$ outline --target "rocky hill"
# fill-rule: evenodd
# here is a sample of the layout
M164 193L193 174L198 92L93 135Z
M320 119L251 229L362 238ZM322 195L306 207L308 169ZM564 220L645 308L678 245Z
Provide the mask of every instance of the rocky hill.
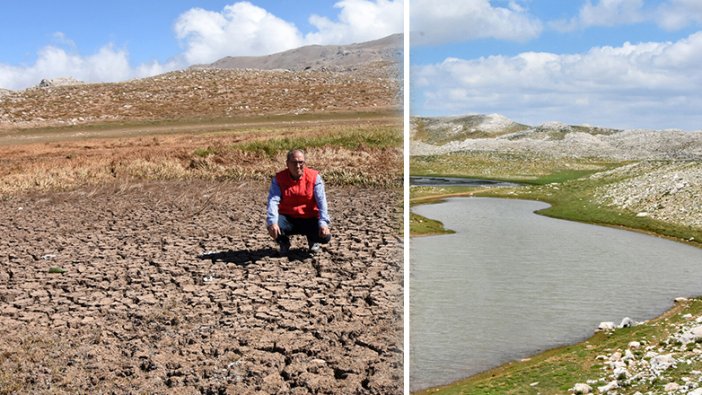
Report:
M599 205L625 210L637 217L647 217L667 223L702 230L702 207L696 203L702 196L702 131L688 132L669 130L624 130L587 126L575 126L552 122L536 126L521 125L497 114L449 118L413 118L412 123L411 155L416 156L458 153L478 157L492 157L487 166L502 167L505 160L510 160L515 173L521 173L533 163L587 163L591 161L611 163L614 168L594 174L581 181L601 184L589 198ZM452 158L444 157L448 162Z
M517 123L499 114L491 114L487 115L472 115L453 117L440 117L436 118L422 117L416 117L413 121L413 136L415 140L437 145L442 145L452 141L458 141L468 139L495 137L528 129L528 126Z
M687 132L671 130L658 131L654 130L622 130L585 125L577 126L567 125L557 122L550 122L537 126L521 125L498 114L448 118L413 118L412 123L412 155L426 155L465 151L506 152L532 154L553 157L591 157L615 160L696 160L702 158L702 132Z
M225 57L211 64L193 66L197 68L237 69L250 69L269 70L282 69L295 71L314 70L349 71L372 64L380 64L388 66L401 63L403 47L403 34L396 34L378 40L348 45L312 45L265 56L247 57Z
M400 109L402 97L398 60L389 55L396 53L397 35L383 40L343 47L341 55L327 47L308 47L290 51L285 55L258 58L249 65L257 68L232 68L231 63L224 62L221 69L215 65L172 72L148 78L116 83L83 84L69 78L42 81L41 85L22 91L0 91L0 130L95 123L107 121L224 118L257 115L299 114L313 112L340 112ZM327 67L281 68L277 62L274 70L264 70L271 59L296 60L299 64L316 65L332 64L335 57L355 59L356 63L349 62L345 67Z

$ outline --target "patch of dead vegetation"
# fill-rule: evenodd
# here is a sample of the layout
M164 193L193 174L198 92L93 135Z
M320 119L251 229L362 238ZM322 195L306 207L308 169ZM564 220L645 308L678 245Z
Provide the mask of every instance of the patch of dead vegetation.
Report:
M356 121L349 123L293 123L283 122L274 126L256 127L202 134L159 135L116 139L99 139L5 146L0 146L0 154L3 158L0 168L0 196L30 191L66 190L83 185L96 185L123 181L217 179L242 180L268 180L285 161L285 149L272 152L245 149L247 143L266 142L276 138L286 138L292 143L303 138L312 142L330 135L386 135L393 139L389 145L349 147L323 145L307 148L310 166L321 171L327 183L334 185L359 185L396 186L402 183L402 148L394 140L400 141L401 131L399 119L388 118L377 120Z

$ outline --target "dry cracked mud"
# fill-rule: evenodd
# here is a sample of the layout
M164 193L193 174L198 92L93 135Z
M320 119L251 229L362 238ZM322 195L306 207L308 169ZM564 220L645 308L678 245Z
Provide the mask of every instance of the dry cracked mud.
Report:
M397 236L401 207L399 190L327 187L335 238L316 256L307 255L303 238L295 236L290 257L278 258L263 225L267 187L265 182L169 182L113 185L69 191L10 197L0 204L0 393L142 393L267 394L346 393L393 394L402 392L402 240Z

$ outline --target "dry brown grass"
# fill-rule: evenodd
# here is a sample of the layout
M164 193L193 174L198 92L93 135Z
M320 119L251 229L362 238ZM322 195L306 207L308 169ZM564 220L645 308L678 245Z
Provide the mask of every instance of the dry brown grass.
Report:
M284 165L286 148L284 143L274 146L273 152L250 147L252 143L266 144L272 140L305 141L312 145L307 149L309 166L320 170L329 184L387 186L400 185L402 177L401 120L395 116L382 119L337 122L326 120L322 122L284 122L240 128L233 127L201 134L188 134L187 129L178 134L152 135L147 127L139 137L111 138L0 146L0 196L33 191L67 190L82 186L129 181L160 180L220 179L240 180L267 179ZM389 136L387 144L348 146L337 142L325 142L331 136L370 136L374 138L378 136Z

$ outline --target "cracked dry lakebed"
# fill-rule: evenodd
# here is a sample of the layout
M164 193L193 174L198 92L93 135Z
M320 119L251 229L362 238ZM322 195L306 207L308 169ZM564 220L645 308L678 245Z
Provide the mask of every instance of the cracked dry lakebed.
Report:
M318 255L307 255L305 238L295 235L290 257L280 258L264 228L267 182L235 182L176 181L89 187L73 191L23 195L5 198L0 207L0 389L7 392L56 393L293 393L353 393L402 394L402 242L397 232L400 222L401 190L327 187L334 238Z

